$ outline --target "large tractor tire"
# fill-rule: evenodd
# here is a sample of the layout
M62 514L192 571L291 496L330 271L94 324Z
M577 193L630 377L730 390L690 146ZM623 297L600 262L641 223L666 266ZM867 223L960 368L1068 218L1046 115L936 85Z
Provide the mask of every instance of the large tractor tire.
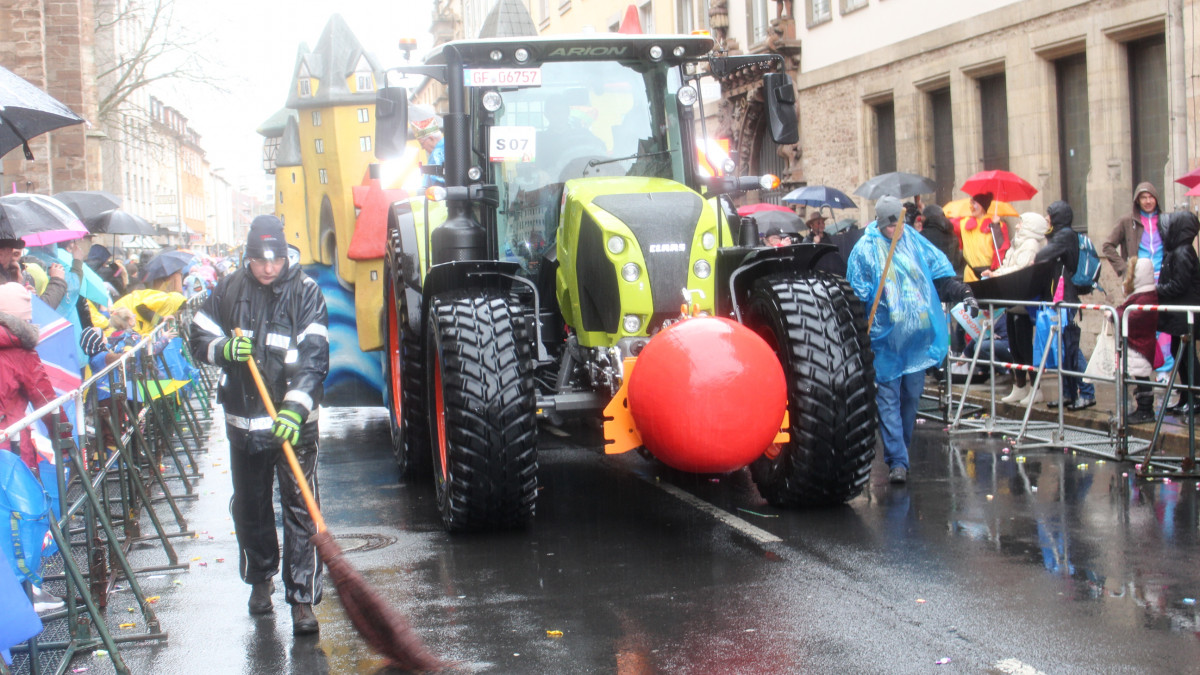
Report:
M435 483L444 526L450 531L505 529L525 525L534 514L537 491L537 448L536 395L531 340L527 333L524 307L502 291L472 290L442 294L432 299L426 332L429 415Z
M405 301L403 292L394 287L394 271L385 269L387 275L384 298L385 312L385 341L384 374L392 444L401 480L407 482L425 479L430 475L432 466L429 439L427 407L425 403L426 389L424 370L426 366L423 350L423 338L409 327L405 320Z
M770 276L755 281L744 320L778 352L788 382L789 442L773 446L751 465L751 474L763 497L776 506L825 506L841 504L858 495L866 484L875 452L877 421L873 362L862 304L845 280L821 271L797 278Z

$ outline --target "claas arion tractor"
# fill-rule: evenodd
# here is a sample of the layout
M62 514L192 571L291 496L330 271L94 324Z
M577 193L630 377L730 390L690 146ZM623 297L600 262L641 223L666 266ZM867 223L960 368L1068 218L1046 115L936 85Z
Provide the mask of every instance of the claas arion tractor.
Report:
M386 378L393 444L403 480L426 479L432 473L444 525L451 531L515 527L532 519L538 494L539 423L588 418L603 424L606 453L641 451L683 472L720 473L747 468L768 502L783 506L840 504L862 492L874 454L876 422L872 360L862 305L843 278L812 267L835 247L824 245L761 246L753 219L738 217L731 197L770 186L770 177L733 175L733 163L705 172L697 158L703 123L699 78L748 68L761 73L765 95L763 120L776 143L796 143L795 90L776 55L716 55L709 37L599 35L454 41L435 48L422 64L397 68L402 73L433 78L447 86L448 108L441 120L446 161L424 168L425 193L393 204L388 215L383 321ZM400 86L380 90L376 111L376 153L384 160L401 156L409 139L408 93Z

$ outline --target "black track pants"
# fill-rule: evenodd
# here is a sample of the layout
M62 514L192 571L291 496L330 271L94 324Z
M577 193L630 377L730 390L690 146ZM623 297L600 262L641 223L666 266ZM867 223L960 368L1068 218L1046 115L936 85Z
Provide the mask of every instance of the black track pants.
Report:
M275 439L264 440L230 429L231 469L234 491L231 509L239 546L239 572L245 583L252 584L267 580L280 570L280 551L276 528L273 492L274 479L278 476L283 526L283 581L288 604L319 603L322 596L322 565L310 538L316 531L285 455ZM294 450L315 497L319 500L316 471L318 434L315 424L307 424L303 430L301 444Z

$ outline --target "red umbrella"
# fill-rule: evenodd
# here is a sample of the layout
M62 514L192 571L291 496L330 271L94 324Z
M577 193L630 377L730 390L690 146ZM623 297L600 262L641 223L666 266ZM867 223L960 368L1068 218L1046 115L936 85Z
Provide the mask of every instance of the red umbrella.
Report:
M1176 179L1175 182L1179 183L1189 188L1194 188L1198 185L1200 185L1200 168L1197 168L1182 176Z
M777 211L790 213L794 213L790 208L776 204L766 203L756 203L738 207L737 212L739 216L744 216L749 215L763 211Z
M960 189L970 195L985 193L991 193L994 199L1007 202L1029 200L1039 191L1022 178L1010 172L1002 170L990 170L978 173L967 180Z
M1190 189L1184 196L1200 196L1200 183Z

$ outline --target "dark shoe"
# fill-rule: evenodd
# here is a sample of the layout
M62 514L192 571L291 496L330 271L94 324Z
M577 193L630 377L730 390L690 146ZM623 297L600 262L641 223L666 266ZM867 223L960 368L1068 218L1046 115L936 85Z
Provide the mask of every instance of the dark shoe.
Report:
M1168 413L1177 414L1182 414L1186 415L1188 413L1192 406L1190 401L1181 398L1180 402L1176 403L1175 405L1171 406L1166 409Z
M1055 401L1050 401L1045 404L1047 408L1053 409L1057 409L1060 405L1060 400L1053 400ZM1075 402L1072 400L1068 400L1065 405L1067 409L1071 409Z
M273 611L272 598L275 588L272 580L267 580L253 584L252 591L248 604L249 613L253 615L259 615L269 613Z
M907 476L908 472L906 468L898 466L891 469L888 476L889 482L893 484L903 484L907 482Z
M1073 411L1079 411L1096 405L1096 400L1093 398L1081 398L1067 405L1067 409Z
M1133 412L1126 416L1126 425L1134 425L1138 424L1151 423L1155 421L1156 417L1152 410L1143 410L1139 408Z
M312 608L311 604L294 604L291 609L294 635L307 635L314 634L319 632L319 625Z

